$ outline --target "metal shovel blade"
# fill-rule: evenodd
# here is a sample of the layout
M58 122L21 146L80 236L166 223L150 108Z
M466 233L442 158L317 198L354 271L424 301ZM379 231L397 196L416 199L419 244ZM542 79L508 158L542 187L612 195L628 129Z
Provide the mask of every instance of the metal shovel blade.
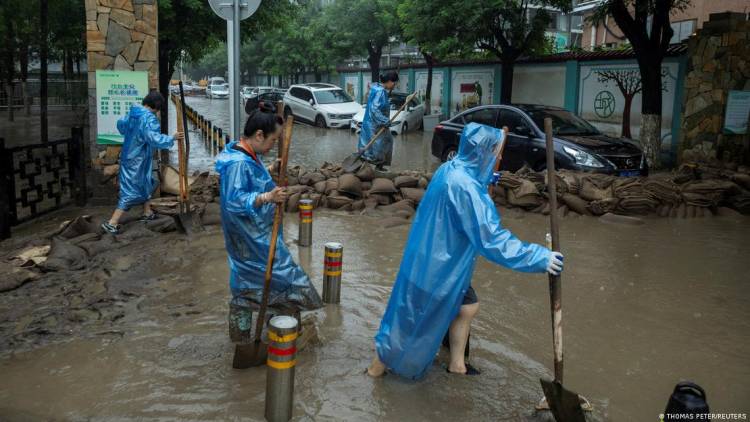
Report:
M236 344L233 360L233 368L238 369L247 369L247 368L260 366L265 364L267 359L267 352L268 344L261 342L253 342L246 344Z
M564 388L558 381L551 380L539 379L549 408L556 422L587 422L581 405L579 395Z
M362 167L364 163L361 153L354 153L345 159L342 164L342 169L343 167L345 173L354 173L358 171Z

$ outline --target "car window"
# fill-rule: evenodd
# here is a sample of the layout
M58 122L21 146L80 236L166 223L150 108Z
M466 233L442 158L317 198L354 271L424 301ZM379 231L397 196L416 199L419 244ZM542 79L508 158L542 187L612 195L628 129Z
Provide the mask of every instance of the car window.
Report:
M289 91L291 95L302 100L306 100L305 95L306 91L300 88L293 88Z
M340 89L336 89L332 90L324 90L315 92L316 101L320 104L331 104L353 102L353 100L347 93Z
M501 110L498 121L498 127L501 128L507 125L509 132L513 133L517 132L516 128L520 126L528 129L528 125L526 121L523 116L519 113L515 111L511 110Z
M600 132L586 121L570 112L566 110L548 109L531 109L526 111L538 127L544 128L544 119L549 116L552 120L552 124L553 134L558 135L588 135L597 134Z
M491 126L496 127L497 115L497 110L493 108L486 108L468 113L463 116L464 123L468 124L471 122L483 124Z

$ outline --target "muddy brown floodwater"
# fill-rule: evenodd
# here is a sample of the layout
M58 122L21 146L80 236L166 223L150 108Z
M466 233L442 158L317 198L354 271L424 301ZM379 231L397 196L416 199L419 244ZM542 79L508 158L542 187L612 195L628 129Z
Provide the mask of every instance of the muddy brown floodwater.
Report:
M747 267L750 226L748 218L719 217L699 220L648 219L644 226L613 225L582 217L562 220L562 246L567 258L563 282L566 386L587 396L597 409L591 420L656 421L676 382L684 378L696 381L706 389L713 412L750 412L750 315ZM189 241L175 232L106 254L97 263L104 271L104 287L127 298L112 304L122 315L78 329L72 325L68 335L9 347L5 337L0 358L0 420L263 420L265 369L232 370L232 350L227 331L228 269L220 227L214 226ZM379 230L376 219L323 210L315 212L313 248L296 248L297 216L287 213L285 233L293 253L321 289L324 241L338 241L344 244L344 271L341 303L316 312L321 343L299 353L296 374L294 420L378 421L543 420L531 410L541 394L538 378L551 375L552 352L546 276L514 273L479 259L473 280L482 307L472 329L471 362L483 370L482 376L466 378L445 374L443 352L425 379L415 383L390 375L374 381L362 373L373 354L373 339L399 265L409 226ZM548 221L543 216L506 211L503 222L524 240L542 241ZM12 292L0 294L0 315L8 316L18 301L43 302L44 288L33 281ZM1 324L18 326L14 334L23 333L24 321L21 317ZM66 215L49 217L45 224L57 224ZM20 229L17 237L34 236L28 229ZM73 280L59 280L61 289ZM69 304L45 304L52 308Z

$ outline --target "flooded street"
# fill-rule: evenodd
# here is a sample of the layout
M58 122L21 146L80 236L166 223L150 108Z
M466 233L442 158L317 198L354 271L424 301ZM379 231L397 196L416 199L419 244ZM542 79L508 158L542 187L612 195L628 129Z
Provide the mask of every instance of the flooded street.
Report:
M0 296L0 421L66 420L237 420L262 421L264 411L265 367L234 371L231 366L233 348L228 335L228 267L221 227L209 225L206 232L190 238L173 232L97 255L90 269L32 282ZM750 253L750 218L720 217L697 219L646 218L643 226L607 224L589 216L561 219L561 242L566 264L563 280L565 386L590 398L595 409L590 421L657 421L677 381L689 379L704 387L713 413L750 413L750 296L746 260ZM285 239L293 255L322 292L324 242L337 241L344 245L341 302L312 313L317 319L320 342L299 352L296 370L294 421L542 421L533 408L542 395L539 378L552 376L552 347L547 276L514 273L479 258L472 284L479 297L480 311L472 326L470 362L483 372L474 378L446 374L446 353L442 350L424 381L410 382L393 375L373 380L363 373L374 353L373 339L398 270L409 225L383 229L378 218L322 209L315 211L312 248L297 248L297 214L285 214ZM325 161L339 161L355 149L356 137L347 130L329 130L295 125L291 163L315 168ZM437 164L429 154L430 134L415 132L395 137L394 169L432 169ZM75 303L53 299L64 290L89 288L109 292L113 298L102 306L98 316L78 315L60 322L55 318L59 310L74 307ZM523 240L542 243L549 223L547 216L501 209L504 224ZM20 226L13 241L17 243L84 211L70 208L34 225ZM223 127L227 102L191 97L186 101ZM191 137L193 170L212 170L212 162L196 133ZM98 221L112 210L102 207L85 210ZM31 314L42 316L43 330L31 322ZM10 250L10 241L0 242L0 252Z
M747 275L743 257L748 257L748 222L719 217L698 222L679 220L651 220L641 227L610 225L584 218L565 219L561 229L567 265L563 278L564 292L566 385L590 398L596 407L594 420L633 421L657 420L676 381L691 378L706 388L713 411L750 412L750 359L745 352L750 345ZM0 414L3 420L65 419L262 420L266 369L232 370L232 350L227 333L228 272L221 230L215 228L189 242L174 232L151 246L121 250L109 257L107 287L138 295L108 333L95 326L64 339L23 353L4 348L0 368ZM551 375L551 343L546 276L513 273L480 259L473 280L482 308L472 327L471 362L484 371L480 377L449 377L441 367L447 361L442 353L424 381L411 383L392 375L374 381L362 373L373 353L372 341L399 265L408 225L386 230L373 228L373 219L329 211L316 212L313 248L297 248L293 243L297 231L296 217L288 213L285 232L292 251L321 290L323 242L335 240L344 243L344 271L341 303L316 312L321 343L300 353L296 376L295 420L538 420L531 409L541 395L538 378ZM509 213L504 222L524 240L542 240L547 222L542 216Z
M290 166L300 165L306 168L320 167L325 161L339 163L356 149L359 134L354 134L348 129L323 129L314 127L304 123L299 123L294 125L294 133L290 151ZM440 163L431 155L430 148L432 134L413 130L403 135L394 135L394 145L392 169L396 171L403 170L433 170ZM185 102L213 122L215 126L227 130L229 126L229 100L211 99L203 97L186 97ZM199 132L191 131L191 145L190 168L194 170L213 169L213 159L203 146ZM174 108L170 102L170 133L175 132ZM242 122L244 126L247 115L243 113ZM268 154L274 158L276 154L275 149ZM176 157L176 146L171 156Z

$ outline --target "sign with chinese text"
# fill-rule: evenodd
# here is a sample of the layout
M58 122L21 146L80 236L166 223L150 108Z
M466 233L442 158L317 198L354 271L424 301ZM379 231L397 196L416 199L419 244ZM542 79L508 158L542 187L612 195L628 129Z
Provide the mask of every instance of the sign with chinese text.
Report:
M750 91L729 90L724 123L724 133L729 134L746 134L748 129L748 118L750 114Z
M122 144L124 139L117 129L117 120L129 112L131 105L140 105L143 99L149 91L148 86L148 73L144 71L96 70L97 129L97 144L116 145Z

